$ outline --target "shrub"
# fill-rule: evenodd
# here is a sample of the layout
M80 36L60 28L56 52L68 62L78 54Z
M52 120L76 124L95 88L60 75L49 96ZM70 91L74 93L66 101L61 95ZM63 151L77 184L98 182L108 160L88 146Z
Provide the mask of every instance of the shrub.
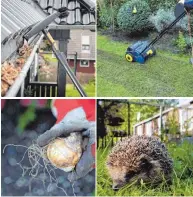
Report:
M148 19L151 13L151 11L147 3L148 2L137 0L132 0L122 5L118 13L117 17L117 21L120 29L129 32L127 33L132 33L141 32L150 28L151 26L151 25ZM135 13L133 13L133 11L136 7L137 12Z
M160 8L157 12L149 17L149 20L154 26L157 30L159 32L169 25L171 22L175 20L175 18L174 14L173 9L166 9ZM188 31L188 21L187 17L185 17L179 21L173 28L173 29L182 30Z
M176 43L181 52L185 52L187 45L186 40L182 32L180 31L179 30L179 35L176 41Z
M160 0L162 1L158 0L146 0L148 3L150 7L153 12L158 10L160 8L173 8L174 11L174 8L177 2L176 0Z
M110 27L112 24L112 19L111 14L112 14L113 14L113 10L112 13L111 12L110 8L104 6L104 7L101 8L99 12L100 24L100 26L104 28L105 27Z
M104 0L102 1L98 1L98 11L97 9L98 17L98 23L97 23L99 27L106 28L112 28L114 31L114 29L117 25L117 14L120 7L126 0L118 0L120 1L114 0Z
M188 36L190 35L185 35L185 39L186 41L187 47L191 47L193 42L193 37Z

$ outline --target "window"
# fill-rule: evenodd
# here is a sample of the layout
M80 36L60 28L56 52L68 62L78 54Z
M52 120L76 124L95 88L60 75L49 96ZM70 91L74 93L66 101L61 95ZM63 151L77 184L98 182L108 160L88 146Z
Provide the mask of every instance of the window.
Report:
M90 37L88 36L82 36L82 53L90 53Z
M83 43L82 47L82 51L90 51L90 45L84 45Z
M80 67L89 67L89 60L80 60Z

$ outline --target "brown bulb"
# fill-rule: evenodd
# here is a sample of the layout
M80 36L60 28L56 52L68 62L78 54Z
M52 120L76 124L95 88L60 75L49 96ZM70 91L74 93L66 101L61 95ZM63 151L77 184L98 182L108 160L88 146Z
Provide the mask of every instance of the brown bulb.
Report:
M82 137L80 133L71 133L70 136L69 136L65 138L58 138L54 140L48 145L47 152L47 156L49 160L54 166L63 170L67 172L72 171L80 159L82 152Z

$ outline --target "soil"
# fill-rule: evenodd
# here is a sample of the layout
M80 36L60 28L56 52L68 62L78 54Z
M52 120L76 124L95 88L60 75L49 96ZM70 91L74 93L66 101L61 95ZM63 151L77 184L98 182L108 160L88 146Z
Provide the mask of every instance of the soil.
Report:
M138 41L142 41L147 40L151 42L158 34L157 32L153 32L148 34L146 33L142 35L143 34L134 35L136 36L131 36L124 32L118 30L113 33L109 31L100 30L100 31L102 35L106 35L112 38L112 40L116 41L132 43L132 44ZM156 49L167 50L171 51L173 53L179 53L179 49L174 44L175 39L179 36L178 35L177 33L171 34L173 33L167 33L169 34L165 34L158 42L157 41L154 45Z

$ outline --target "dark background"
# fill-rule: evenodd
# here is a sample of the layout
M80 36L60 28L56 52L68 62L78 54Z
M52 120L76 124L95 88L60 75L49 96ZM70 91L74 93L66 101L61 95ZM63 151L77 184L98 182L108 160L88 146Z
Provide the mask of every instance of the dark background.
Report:
M21 105L20 100L6 100L4 106L3 104L1 115L2 119L1 126L2 130L1 135L2 156L1 163L1 184L2 182L1 188L2 194L0 195L7 196L54 196L65 196L65 193L60 189L56 187L56 183L49 181L49 174L44 175L43 169L39 172L37 177L34 180L28 173L22 177L22 170L18 164L22 158L26 149L22 147L8 146L3 154L3 150L5 145L9 144L29 146L31 145L33 140L37 139L40 134L51 128L54 124L56 120L51 111L50 107L50 103L49 99L44 107L39 107L33 104L26 107ZM67 179L68 173L58 169L54 172L56 172L60 187L66 190L68 196L73 196L73 189L76 196L89 196L94 195L95 183L95 170L94 170L84 177L75 182L73 188L71 184ZM29 162L26 156L22 164L26 166L30 166Z

